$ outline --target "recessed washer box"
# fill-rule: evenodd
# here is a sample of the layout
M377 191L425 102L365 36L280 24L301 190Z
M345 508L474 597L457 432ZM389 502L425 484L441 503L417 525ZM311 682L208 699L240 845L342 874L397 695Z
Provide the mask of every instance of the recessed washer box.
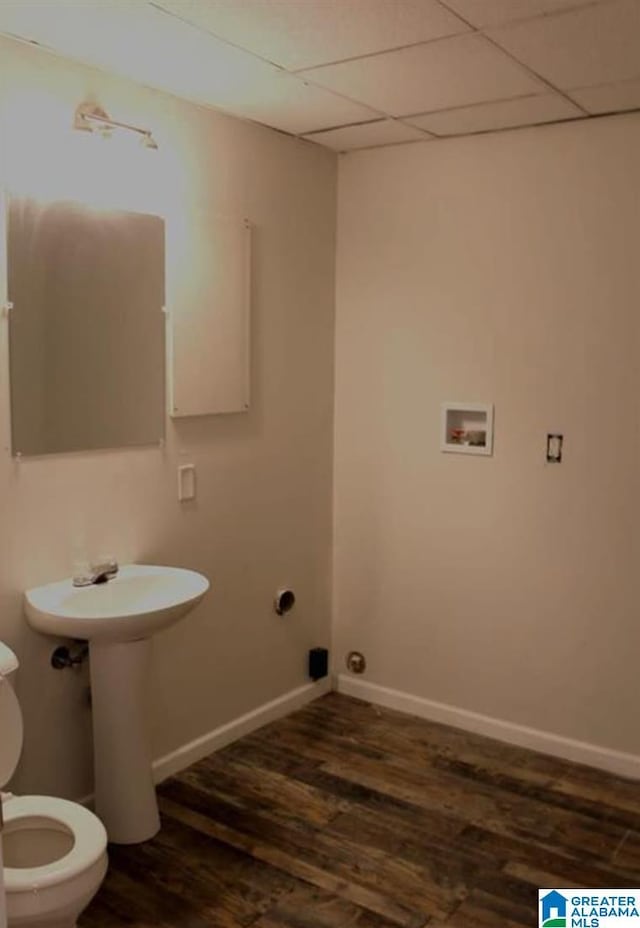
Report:
M457 453L490 456L493 451L493 421L494 413L492 404L466 402L446 402L442 404L441 427L441 451Z

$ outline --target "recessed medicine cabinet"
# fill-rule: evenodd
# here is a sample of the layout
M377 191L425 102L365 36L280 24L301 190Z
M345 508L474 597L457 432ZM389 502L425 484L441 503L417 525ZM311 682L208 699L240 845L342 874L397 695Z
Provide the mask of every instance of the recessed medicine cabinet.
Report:
M493 450L493 405L479 403L447 402L442 404L441 421L441 450L447 452L482 455L491 455Z
M96 208L71 200L40 201L30 197L6 195L0 199L6 232L7 298L12 454L20 456L157 444L163 441L167 408L173 418L247 411L249 404L249 360L251 228L247 219L220 215L206 209L177 212L167 217L117 209Z
M94 209L82 203L65 200L42 202L26 196L5 198L12 454L33 455L159 443L164 435L165 403L165 220L155 215L111 209Z

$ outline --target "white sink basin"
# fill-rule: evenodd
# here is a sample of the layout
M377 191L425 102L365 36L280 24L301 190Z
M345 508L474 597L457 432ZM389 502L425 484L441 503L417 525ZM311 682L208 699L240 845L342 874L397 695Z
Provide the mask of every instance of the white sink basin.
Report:
M170 567L142 565L128 565L121 567L116 577L104 583L76 588L69 579L29 590L25 594L25 611L30 624L40 632L59 637L67 637L98 642L126 642L147 638L177 622L199 603L209 589L209 580L195 571Z
M32 628L49 635L88 640L90 653L96 811L106 826L110 841L127 844L149 840L159 829L160 821L154 784L147 721L147 674L153 635L178 621L199 603L209 589L207 577L190 570L161 566L129 565L121 568L116 576L104 583L75 588L70 579L36 588L25 592L25 611Z

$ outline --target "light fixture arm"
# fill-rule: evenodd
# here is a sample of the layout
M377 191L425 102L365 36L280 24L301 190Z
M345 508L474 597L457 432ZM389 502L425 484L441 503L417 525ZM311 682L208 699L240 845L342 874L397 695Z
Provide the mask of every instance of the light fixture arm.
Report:
M101 127L105 129L119 129L136 133L142 137L147 147L154 148L158 147L152 134L151 130L113 119L99 105L91 103L81 103L76 109L74 119L74 129L92 132L97 128Z

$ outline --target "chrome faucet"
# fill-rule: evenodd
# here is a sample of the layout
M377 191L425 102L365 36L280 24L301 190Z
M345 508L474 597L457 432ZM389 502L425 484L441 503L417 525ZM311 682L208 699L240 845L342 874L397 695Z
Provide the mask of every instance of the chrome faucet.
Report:
M119 568L116 558L110 557L94 563L83 565L84 570L75 573L72 579L72 583L74 587L82 587L91 585L104 583L113 578L117 575Z

